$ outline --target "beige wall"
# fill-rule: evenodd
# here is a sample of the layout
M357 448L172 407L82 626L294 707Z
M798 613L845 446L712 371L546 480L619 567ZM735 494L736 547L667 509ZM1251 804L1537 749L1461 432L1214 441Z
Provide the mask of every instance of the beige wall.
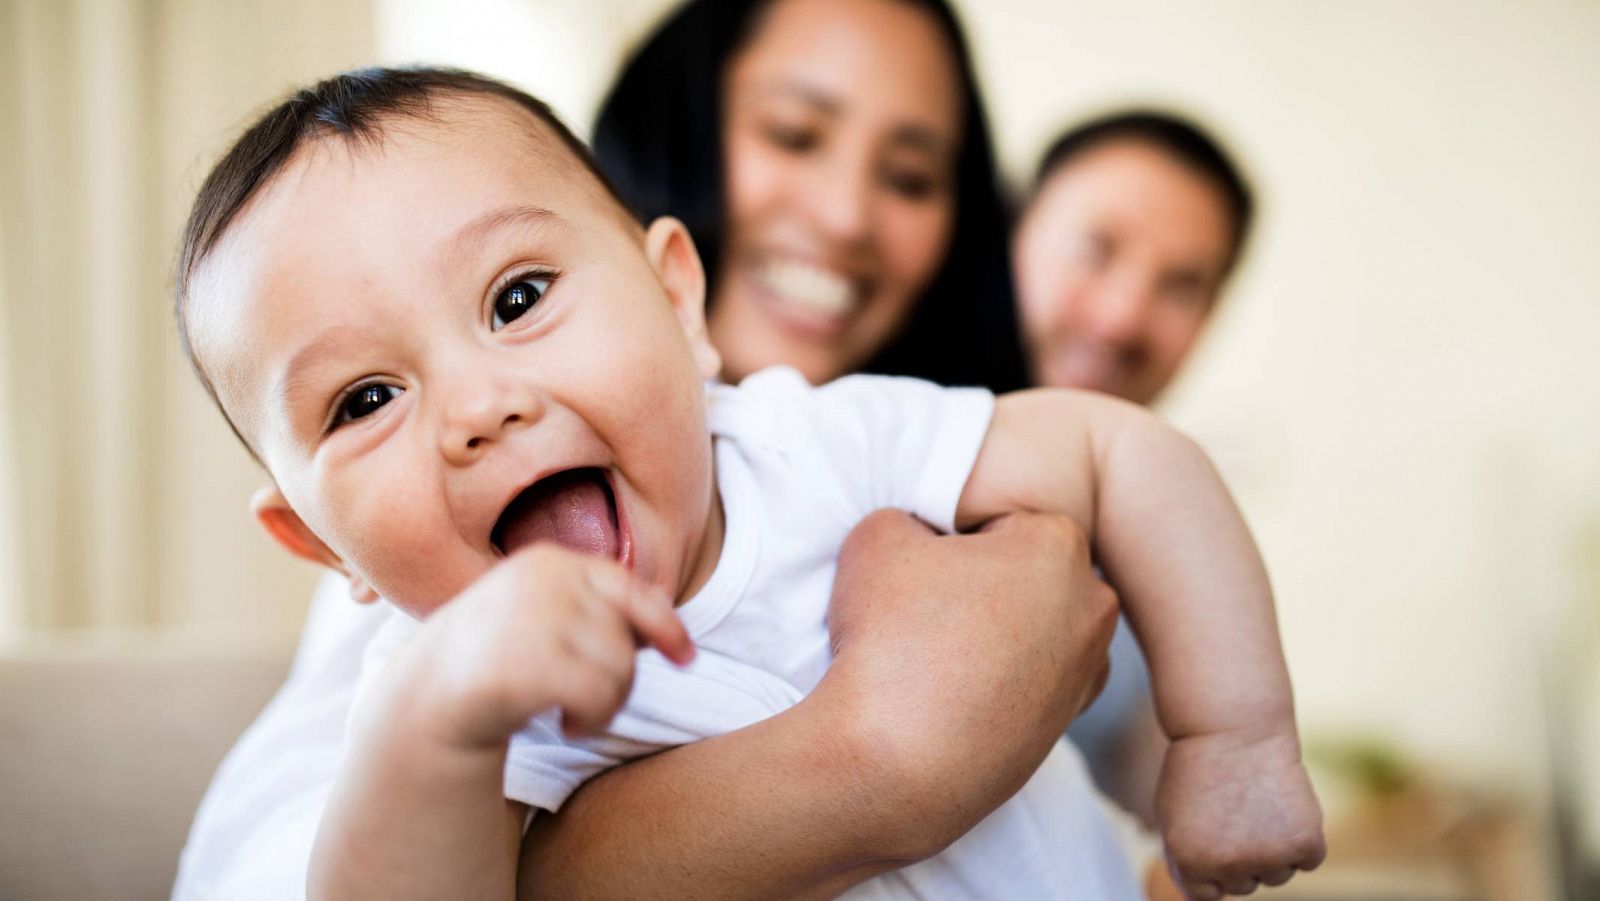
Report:
M367 3L164 0L15 0L0 6L0 194L5 332L0 332L8 417L6 455L16 463L15 496L6 527L14 588L1 606L12 630L189 628L203 631L283 635L296 625L312 575L270 556L243 514L250 488L260 480L183 366L168 313L171 259L187 203L210 161L251 111L304 77L371 59L371 13Z
M283 638L297 630L317 574L311 567L291 560L268 541L247 515L248 498L264 479L210 403L177 352L172 328L164 328L162 391L167 400L162 432L169 437L160 472L163 506L160 518L171 529L162 543L160 624L203 632ZM184 113L173 117L163 137L161 161L170 191L163 196L162 235L172 248L195 190L215 159L255 113L301 82L373 61L372 5L364 0L228 0L220 3L189 0L179 3L163 21L172 49L163 54L162 83L171 107Z

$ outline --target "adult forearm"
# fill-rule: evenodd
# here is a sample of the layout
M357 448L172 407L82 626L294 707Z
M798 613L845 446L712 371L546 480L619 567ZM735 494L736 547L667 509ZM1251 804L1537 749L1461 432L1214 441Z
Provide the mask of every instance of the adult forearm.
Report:
M859 882L932 853L959 833L961 827L912 808L895 773L841 714L826 682L810 697L785 713L747 728L629 764L590 781L571 797L558 815L539 814L524 841L519 890L520 898L551 897L755 898L830 897Z

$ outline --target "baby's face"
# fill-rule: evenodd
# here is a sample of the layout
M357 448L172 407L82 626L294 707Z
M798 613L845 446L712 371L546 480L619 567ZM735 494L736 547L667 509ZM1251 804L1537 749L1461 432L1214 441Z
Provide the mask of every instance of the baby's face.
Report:
M440 122L395 121L376 146L321 139L305 147L246 208L196 274L187 317L192 343L225 408L266 465L286 502L274 532L296 551L323 558L418 616L430 612L516 548L541 538L621 561L676 596L715 565L715 496L702 380L716 370L715 354L704 341L699 264L681 226L658 222L645 237L545 127L506 101L488 98L440 102Z

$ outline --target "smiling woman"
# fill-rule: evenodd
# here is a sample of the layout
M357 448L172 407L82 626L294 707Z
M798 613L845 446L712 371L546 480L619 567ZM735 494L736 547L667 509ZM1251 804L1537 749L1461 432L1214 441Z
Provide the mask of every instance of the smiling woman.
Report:
M820 383L854 370L913 375L948 384L978 384L1005 391L1026 384L1012 302L1004 223L986 120L963 36L949 7L936 0L699 2L679 8L628 60L598 114L593 141L601 167L643 219L671 214L685 221L706 264L710 286L708 323L731 380L782 362Z
M817 382L860 366L901 329L948 248L954 217L953 171L962 111L947 44L931 19L906 4L879 2L852 8L851 28L840 28L828 5L811 0L776 4L725 70L723 99L728 221L711 319L712 337L724 351L729 376L735 380L776 360L787 360Z

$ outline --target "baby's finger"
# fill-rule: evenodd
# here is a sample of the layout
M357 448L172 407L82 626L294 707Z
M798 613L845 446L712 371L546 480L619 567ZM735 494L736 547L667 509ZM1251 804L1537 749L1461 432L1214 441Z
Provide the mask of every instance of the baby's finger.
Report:
M1224 893L1229 896L1244 896L1253 893L1258 886L1256 879L1249 877L1236 877L1224 881L1221 886Z
M1268 871L1259 875L1259 879L1262 884L1273 887L1282 885L1289 881L1294 874L1295 869L1291 867L1284 867Z
M631 682L634 662L635 647L631 634L614 619L610 619L574 626L564 638L565 644L573 656L587 663L615 681L626 684Z
M1326 839L1318 833L1310 844L1308 849L1295 864L1296 869L1308 872L1314 870L1323 863L1327 854Z
M655 646L674 662L682 665L692 661L694 654L693 645L675 612L670 598L659 589L635 578L625 570L614 565L600 563L588 569L586 576L588 583L600 597L610 602L625 618L637 637L639 646Z
M1212 883L1194 880L1183 880L1179 883L1188 901L1219 901L1223 896L1220 887Z
M681 620L673 608L671 599L658 589L647 588L633 593L625 609L630 624L643 644L655 647L673 662L681 666L691 662L695 655L695 648Z
M623 704L631 687L631 670L629 679L620 679L598 667L576 658L570 658L562 662L560 680L556 684L556 704L562 711L562 728L570 734L581 734L598 732L606 726Z
M595 560L584 568L584 578L589 587L604 599L619 603L625 601L636 589L635 581L632 575L622 567L608 561Z
M1168 860L1168 870L1173 882L1189 901L1218 901L1222 896L1220 888L1214 884L1203 880L1187 878L1178 866Z

